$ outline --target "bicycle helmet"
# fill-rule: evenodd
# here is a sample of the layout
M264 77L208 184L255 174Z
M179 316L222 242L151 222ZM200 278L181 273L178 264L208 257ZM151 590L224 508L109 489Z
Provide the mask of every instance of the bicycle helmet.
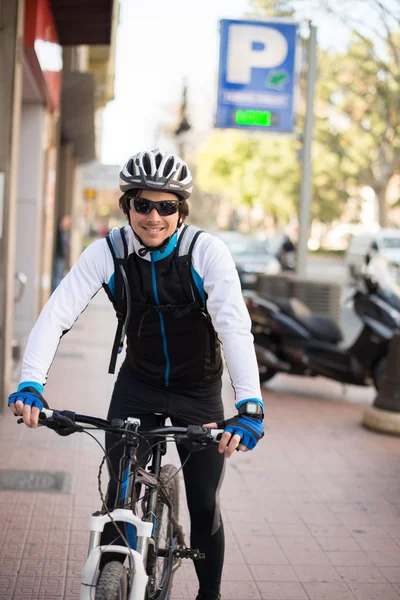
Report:
M167 152L161 149L156 149L149 151L143 151L136 154L129 158L120 173L120 177L119 182L121 191L124 193L132 189L157 190L173 193L183 199L188 199L193 189L193 182L190 170L185 162L175 154Z

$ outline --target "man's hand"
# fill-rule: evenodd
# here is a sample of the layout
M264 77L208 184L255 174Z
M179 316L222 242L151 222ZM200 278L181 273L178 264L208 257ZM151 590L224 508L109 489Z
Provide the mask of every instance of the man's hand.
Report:
M22 416L25 424L31 428L36 428L38 425L38 421L40 410L44 407L48 408L48 405L38 390L29 386L21 389L21 390L10 395L8 401L8 405L15 416Z
M244 451L252 450L264 434L263 429L263 424L261 418L238 415L221 424L213 423L202 425L206 428L215 429L224 428L225 430L221 438L218 449L220 453L224 453L228 459L235 450Z

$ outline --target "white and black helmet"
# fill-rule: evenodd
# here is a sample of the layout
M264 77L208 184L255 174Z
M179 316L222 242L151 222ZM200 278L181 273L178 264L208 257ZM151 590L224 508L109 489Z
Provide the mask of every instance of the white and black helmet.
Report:
M149 151L143 151L136 154L129 158L120 173L120 177L119 182L121 191L126 192L132 189L157 190L173 193L184 199L188 199L193 189L193 182L190 170L187 165L180 157L175 154L167 152L161 149L157 149Z

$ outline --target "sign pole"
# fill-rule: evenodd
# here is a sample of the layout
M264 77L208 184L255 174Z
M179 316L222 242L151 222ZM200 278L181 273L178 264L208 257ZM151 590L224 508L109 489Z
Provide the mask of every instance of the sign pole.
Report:
M299 236L297 249L296 266L296 273L299 278L304 278L306 273L308 250L308 244L312 190L312 145L314 118L314 91L316 78L317 28L310 23L310 30L308 43L307 58L308 65L307 74L307 95L306 114L304 128L302 156L303 165L300 198L299 225Z

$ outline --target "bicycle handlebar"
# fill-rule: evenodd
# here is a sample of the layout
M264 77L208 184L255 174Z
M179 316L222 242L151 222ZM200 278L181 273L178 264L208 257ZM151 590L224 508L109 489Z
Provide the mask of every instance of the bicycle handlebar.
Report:
M70 425L81 423L94 426L96 428L116 433L130 433L134 436L135 432L124 427L113 425L111 421L87 415L77 414L71 411L65 410L55 410L42 408L39 415L39 423L51 429L62 429L65 425L56 420L61 418L70 420ZM207 429L200 426L191 425L186 427L164 426L155 428L148 430L138 430L136 433L142 437L161 437L174 436L178 438L184 438L196 441L202 441L219 442L224 429ZM76 431L82 431L81 427L77 425ZM17 421L22 423L22 418Z

